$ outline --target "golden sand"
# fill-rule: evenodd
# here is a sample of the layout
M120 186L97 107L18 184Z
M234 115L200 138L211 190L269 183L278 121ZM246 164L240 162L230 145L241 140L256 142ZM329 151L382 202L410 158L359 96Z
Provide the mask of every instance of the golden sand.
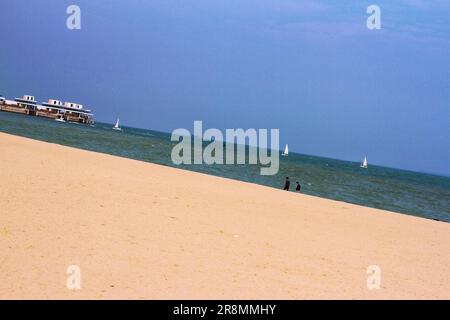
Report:
M301 299L325 298L376 299L398 298L415 299L450 298L450 224L289 192L252 184L32 140L0 133L0 298L106 299L110 298L165 299ZM81 290L70 290L66 287L67 269L71 265L78 265L81 271ZM381 268L381 289L369 290L367 286L367 267L374 264Z

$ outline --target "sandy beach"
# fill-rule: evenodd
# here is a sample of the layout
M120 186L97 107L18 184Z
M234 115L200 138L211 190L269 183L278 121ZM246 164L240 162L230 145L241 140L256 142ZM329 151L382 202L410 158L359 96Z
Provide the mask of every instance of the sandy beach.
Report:
M450 224L386 211L359 206L153 164L41 142L1 133L0 138L0 299L7 299L313 299L450 299ZM66 287L67 269L71 265L78 265L81 271L81 290L70 290ZM381 268L381 289L367 289L367 267L374 264Z

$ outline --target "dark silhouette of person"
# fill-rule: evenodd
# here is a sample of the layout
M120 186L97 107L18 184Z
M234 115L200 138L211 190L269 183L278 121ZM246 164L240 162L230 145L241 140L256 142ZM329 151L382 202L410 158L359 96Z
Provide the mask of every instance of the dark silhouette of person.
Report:
M289 177L286 177L285 182L285 184L283 190L289 191L290 183Z
M301 192L301 186L299 182L297 180L296 185L296 192Z

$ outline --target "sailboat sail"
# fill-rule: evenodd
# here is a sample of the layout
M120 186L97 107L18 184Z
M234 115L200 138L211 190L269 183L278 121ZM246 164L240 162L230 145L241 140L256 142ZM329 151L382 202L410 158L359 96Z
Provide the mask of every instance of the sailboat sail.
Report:
M287 143L284 150L285 151L281 154L287 156L289 152L288 150L288 146Z
M367 168L368 166L367 157L364 157L363 163L361 165L362 168Z
M113 129L117 130L121 130L119 120L119 118L117 118L116 122L113 128Z

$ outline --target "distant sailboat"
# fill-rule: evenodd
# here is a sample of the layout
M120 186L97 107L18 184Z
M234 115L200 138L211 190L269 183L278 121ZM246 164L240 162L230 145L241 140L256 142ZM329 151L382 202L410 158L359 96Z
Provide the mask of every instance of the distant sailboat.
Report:
M117 118L117 120L115 124L112 129L121 131L122 129L120 127L119 118Z
M288 148L288 144L286 144L284 151L282 154L282 156L288 156L289 153Z
M368 168L368 165L367 158L365 155L363 162L360 166L362 168Z
M66 122L64 118L62 116L58 116L60 117L55 118L55 121L62 122Z

